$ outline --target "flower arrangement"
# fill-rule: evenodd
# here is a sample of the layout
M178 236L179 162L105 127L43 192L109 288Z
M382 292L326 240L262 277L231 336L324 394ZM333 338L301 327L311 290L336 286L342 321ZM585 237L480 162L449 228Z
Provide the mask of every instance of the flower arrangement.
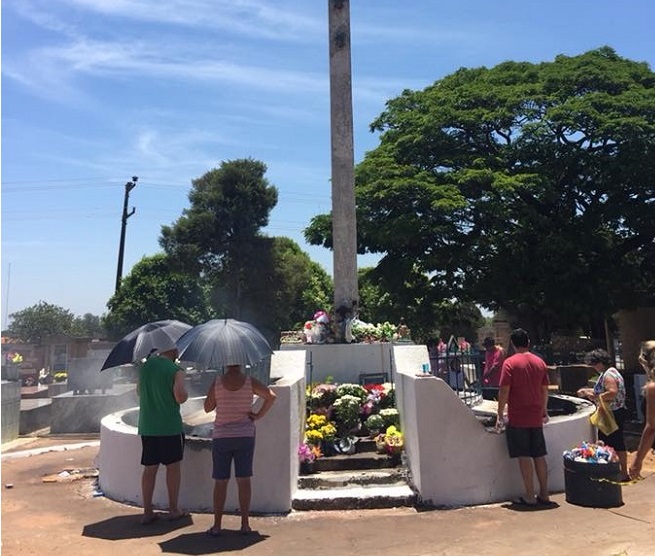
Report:
M400 422L399 413L397 409L393 408L388 408L384 409L381 409L379 414L382 418L384 422L384 426L387 427L393 426L398 427L400 426Z
M319 447L315 446L305 443L301 443L298 448L298 457L300 463L310 463L321 457L321 453Z
M384 439L385 447L385 451L390 455L397 455L401 453L404 447L404 438L402 432L394 426L387 427L386 433Z
M347 395L356 397L362 402L368 399L368 392L364 387L357 384L346 383L339 385L336 389L336 397L340 398Z
M337 399L334 404L334 410L335 410L340 433L347 433L358 427L360 420L360 407L361 399L355 396L347 394Z
M298 448L298 457L300 463L306 463L313 462L315 458L314 454L309 444L305 443L301 443Z
M307 389L309 390L308 395L309 401L312 407L330 407L338 397L337 392L337 387L332 384L320 384Z
M383 429L384 425L384 419L378 414L372 414L365 420L365 425L368 431L372 433L379 433L379 431Z
M59 371L61 372L56 372L53 377L55 382L63 382L67 380L67 372L65 371Z

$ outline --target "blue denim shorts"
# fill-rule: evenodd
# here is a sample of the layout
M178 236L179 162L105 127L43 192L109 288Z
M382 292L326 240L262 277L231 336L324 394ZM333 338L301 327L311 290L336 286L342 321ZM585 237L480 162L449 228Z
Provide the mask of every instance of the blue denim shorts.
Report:
M212 440L212 449L213 467L212 478L216 480L225 480L230 478L231 472L232 461L234 461L235 477L240 478L252 477L253 460L255 444L255 436L251 437L217 438Z

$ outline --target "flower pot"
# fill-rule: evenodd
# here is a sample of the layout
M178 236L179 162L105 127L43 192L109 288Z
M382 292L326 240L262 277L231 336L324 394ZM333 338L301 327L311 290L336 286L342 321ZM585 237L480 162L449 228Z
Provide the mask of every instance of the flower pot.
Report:
M337 451L334 445L334 440L325 441L324 439L320 445L321 452L324 457L328 457L337 455Z
M314 474L316 471L315 466L315 462L311 461L313 462L300 462L299 467L299 471L300 475L307 475Z

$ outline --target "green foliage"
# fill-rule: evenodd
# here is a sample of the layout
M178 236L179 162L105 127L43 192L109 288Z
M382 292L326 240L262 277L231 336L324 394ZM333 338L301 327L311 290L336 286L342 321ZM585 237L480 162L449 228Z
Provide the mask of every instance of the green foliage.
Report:
M184 273L164 254L158 254L150 257L145 257L133 267L129 275L124 278L120 288L107 304L109 311L104 318L104 324L113 339L118 339L138 327L149 322L168 319L175 319L192 325L201 323L213 317L207 299L207 294L198 278Z
M7 330L7 335L13 338L18 339L26 343L42 344L48 336L75 335L74 325L75 317L69 310L40 300L39 303L9 315L12 320Z
M380 143L356 169L358 249L384 255L375 272L378 286L408 307L407 297L412 294L422 307L437 316L441 300L475 301L492 310L502 308L534 332L533 339L547 338L554 328L587 328L617 310L655 301L655 119L655 75L646 64L623 59L607 46L575 57L559 56L553 61L541 63L506 62L492 68L463 68L420 91L406 91L391 101L370 127L380 133ZM314 243L330 246L329 214L315 217L305 235ZM426 277L428 289L414 278L415 274Z
M278 339L280 330L286 330L304 320L333 295L330 276L289 238L279 237L270 238L261 234L260 229L268 223L269 214L277 202L277 190L265 179L266 165L250 158L225 162L194 181L189 197L190 206L172 226L163 226L160 241L170 260L207 286L209 304L215 316L236 318L254 324L271 340Z

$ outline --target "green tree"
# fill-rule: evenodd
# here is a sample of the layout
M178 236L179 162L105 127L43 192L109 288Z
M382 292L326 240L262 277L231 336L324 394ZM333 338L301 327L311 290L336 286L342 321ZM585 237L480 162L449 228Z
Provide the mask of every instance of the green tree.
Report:
M145 257L133 267L129 274L123 279L120 289L110 299L107 304L109 311L104 317L103 324L113 339L118 339L138 327L149 322L168 319L174 319L194 325L208 320L212 316L207 297L207 291L196 277L183 272L164 254L157 254L150 257Z
M290 329L303 322L319 308L331 306L332 286L331 279L319 265L313 262L292 239L281 237L267 237L259 230L267 225L270 212L277 203L277 190L265 179L266 166L261 162L250 159L240 159L223 163L193 182L192 190L189 196L190 206L173 225L163 227L160 242L172 262L206 285L213 314L219 317L229 317L247 321L255 325L273 341L278 340L280 330Z
M27 343L42 344L46 337L60 335L75 335L74 326L75 316L67 309L40 300L37 304L11 314L11 322L7 330L8 335Z
M192 188L189 194L190 206L172 226L163 226L160 243L169 257L189 271L194 271L210 281L221 285L220 291L225 295L212 301L218 312L224 312L234 318L241 318L244 300L244 287L256 266L257 256L262 250L256 239L261 238L260 229L268 224L269 214L277 202L277 189L265 179L266 166L261 162L248 158L224 162L192 182Z
M552 63L506 62L492 68L462 68L421 91L407 91L387 103L387 108L371 125L380 135L380 146L368 153L356 172L358 239L359 250L382 253L381 272L388 274L411 265L429 278L433 291L431 302L452 298L478 302L490 309L503 308L535 333L535 341L548 337L555 327L590 329L619 308L653 301L655 278L655 75L646 64L626 60L607 47L572 57L558 56ZM329 216L321 215L314 219L305 235L311 243L330 246Z
M102 321L102 317L90 313L86 313L81 317L77 317L74 319L73 328L80 336L85 336L97 338L103 338L106 334Z

